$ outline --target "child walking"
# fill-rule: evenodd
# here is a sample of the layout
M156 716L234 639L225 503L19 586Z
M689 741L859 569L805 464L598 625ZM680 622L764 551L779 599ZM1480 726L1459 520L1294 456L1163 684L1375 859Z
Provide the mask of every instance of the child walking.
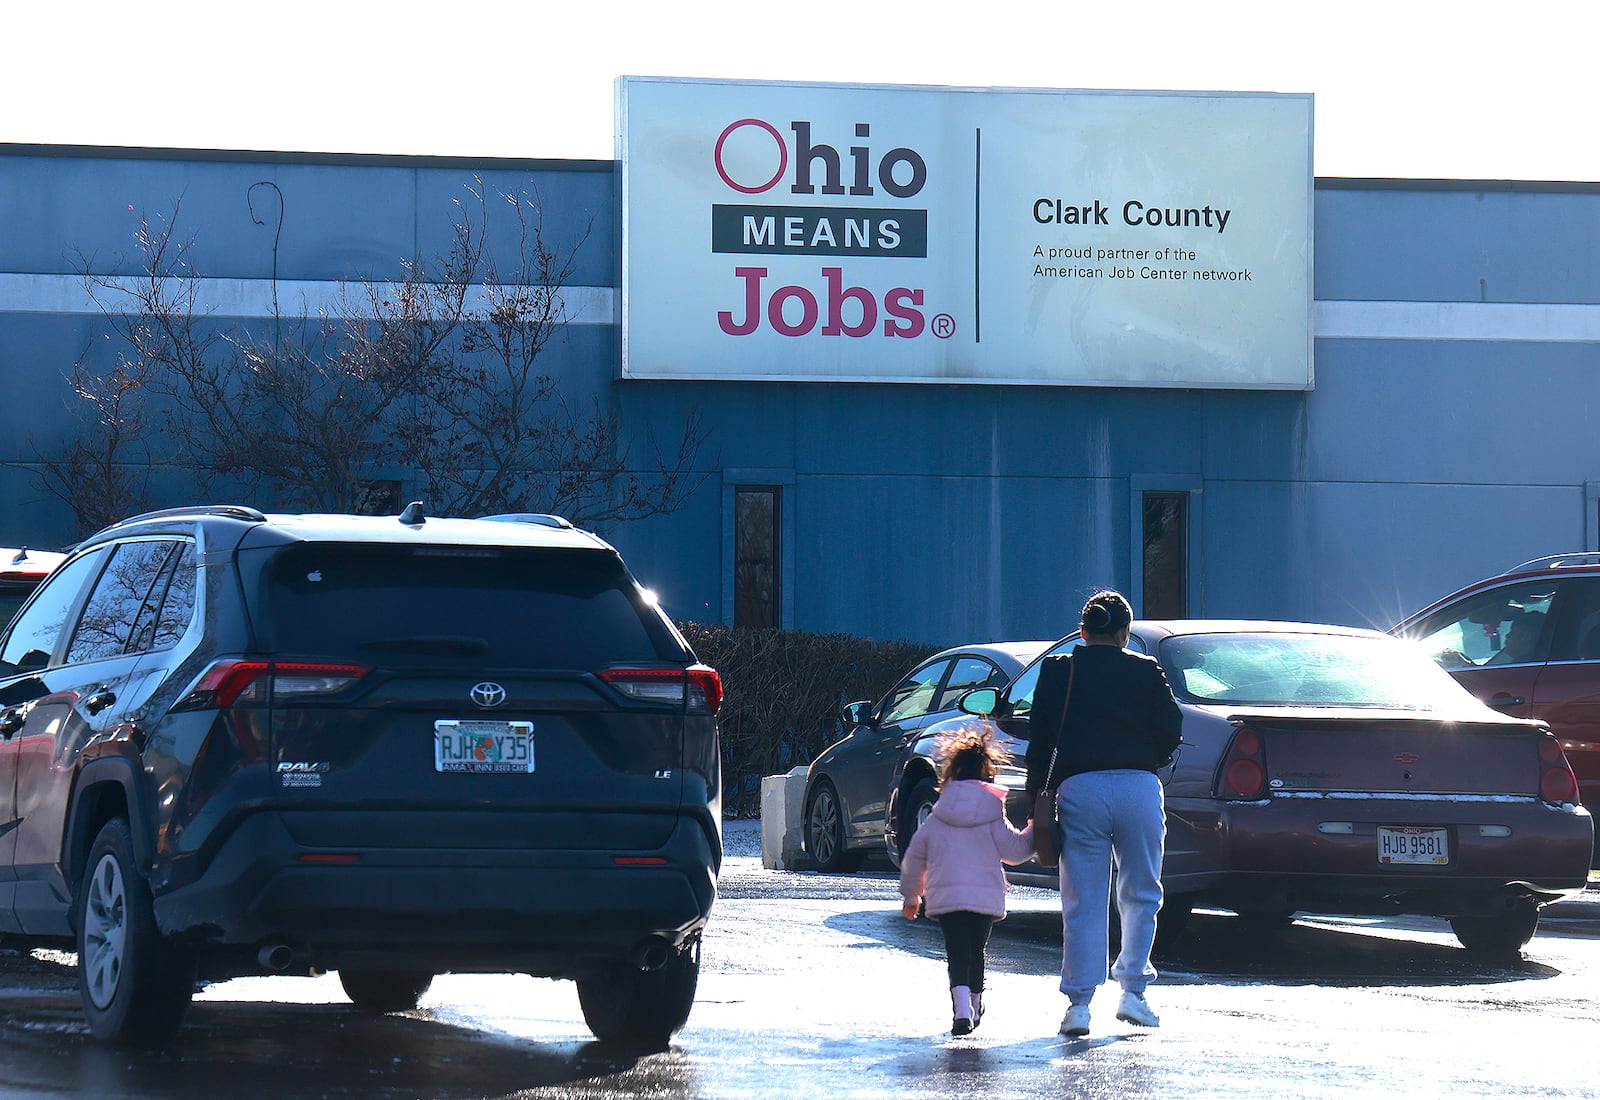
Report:
M952 1035L965 1035L977 1027L983 1015L984 954L993 924L1004 917L1006 884L1002 863L1020 864L1033 857L1032 824L1019 832L1004 816L1005 790L993 783L997 765L1006 760L1006 750L994 744L992 728L985 723L953 731L942 738L934 753L941 769L939 798L926 822L916 831L902 859L900 886L904 917L915 920L921 900L925 900L925 913L939 922L945 941L953 1012Z

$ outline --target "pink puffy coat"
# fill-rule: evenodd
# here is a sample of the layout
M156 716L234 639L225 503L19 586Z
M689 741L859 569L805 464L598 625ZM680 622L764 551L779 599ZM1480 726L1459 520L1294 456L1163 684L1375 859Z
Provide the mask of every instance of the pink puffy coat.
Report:
M1019 832L1004 816L1005 789L980 780L960 780L946 784L928 820L916 831L902 859L900 891L908 906L925 896L925 914L935 917L953 911L969 911L1004 918L1006 885L1002 863L1020 864L1033 857L1032 824Z

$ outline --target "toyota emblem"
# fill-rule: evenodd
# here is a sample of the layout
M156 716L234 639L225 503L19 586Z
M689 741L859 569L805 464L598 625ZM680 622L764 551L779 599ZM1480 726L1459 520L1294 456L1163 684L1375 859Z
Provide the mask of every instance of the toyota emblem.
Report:
M470 697L479 707L490 708L496 707L504 703L507 697L507 693L503 686L495 682L485 681L474 685L470 692Z

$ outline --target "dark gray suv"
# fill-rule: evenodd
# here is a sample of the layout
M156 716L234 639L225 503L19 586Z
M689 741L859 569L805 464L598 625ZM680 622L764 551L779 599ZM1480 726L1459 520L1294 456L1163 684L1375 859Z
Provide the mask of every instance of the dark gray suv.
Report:
M335 970L356 1006L381 1011L414 1007L435 974L451 971L521 972L576 980L585 1017L600 1039L659 1047L687 1020L721 860L717 711L722 688L607 543L552 516L431 520L415 505L400 518L268 515L243 507L184 509L138 516L87 539L42 585L0 640L0 932L10 944L77 945L83 1006L95 1035L117 1043L163 1043L177 1030L198 977Z

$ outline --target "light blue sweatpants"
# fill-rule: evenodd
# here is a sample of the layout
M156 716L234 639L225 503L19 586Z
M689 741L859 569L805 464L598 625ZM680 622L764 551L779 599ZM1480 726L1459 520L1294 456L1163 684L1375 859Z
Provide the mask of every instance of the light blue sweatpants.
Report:
M1084 773L1067 778L1059 788L1057 802L1061 835L1060 881L1063 918L1063 952L1061 990L1073 1004L1087 1004L1107 976L1108 937L1107 928L1113 858L1117 871L1117 901L1121 917L1122 947L1111 972L1123 990L1140 993L1158 976L1150 961L1157 916L1163 896L1160 875L1165 829L1163 792L1158 776L1146 771L1121 770Z

